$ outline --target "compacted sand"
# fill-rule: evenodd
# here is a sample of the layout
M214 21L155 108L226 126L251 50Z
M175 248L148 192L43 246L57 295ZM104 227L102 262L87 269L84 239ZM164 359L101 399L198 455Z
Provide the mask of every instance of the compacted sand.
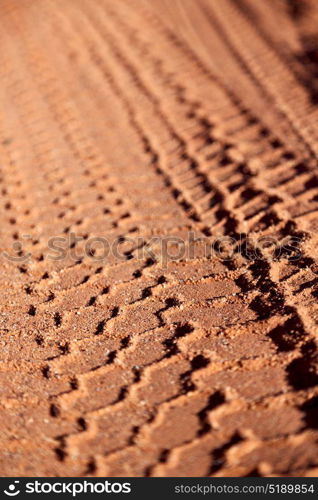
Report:
M0 5L1 193L0 441L1 474L5 476L175 476L318 475L317 303L318 151L318 10L316 0L301 1L207 0L2 0Z

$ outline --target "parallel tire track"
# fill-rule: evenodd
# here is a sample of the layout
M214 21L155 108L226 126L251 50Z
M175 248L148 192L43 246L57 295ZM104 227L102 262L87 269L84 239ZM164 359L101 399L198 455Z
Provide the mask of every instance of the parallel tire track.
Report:
M317 464L317 408L318 361L316 344L318 279L316 240L318 195L315 121L317 109L307 90L295 37L310 30L309 21L294 20L281 6L278 11L288 31L288 48L281 48L279 35L271 31L270 12L275 16L275 5L254 7L247 1L192 0L167 6L165 1L140 0L137 7L126 0L71 1L2 1L1 57L0 178L3 249L8 255L27 234L20 256L30 251L30 260L4 258L0 284L5 301L0 307L2 358L0 379L3 389L0 405L3 475L75 476L298 475L307 475ZM191 230L197 238L194 253L166 262L151 237L185 238ZM80 234L81 242L67 242L72 253L58 262L47 257L47 240L55 236L66 236ZM104 236L119 250L100 263L83 251L90 238ZM218 237L231 239L235 256L226 260L223 246L218 244L219 257L203 253ZM175 15L192 23L180 33L173 30ZM258 246L256 239L277 239L279 247ZM262 31L252 17L261 10L267 20ZM35 23L39 12L48 23Z

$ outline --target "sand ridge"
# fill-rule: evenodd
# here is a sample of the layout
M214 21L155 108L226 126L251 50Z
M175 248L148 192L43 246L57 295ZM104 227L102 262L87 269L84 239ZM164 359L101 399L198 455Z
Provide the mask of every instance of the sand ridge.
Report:
M2 476L176 476L317 475L317 391L317 231L318 221L316 48L315 20L318 15L316 2L274 2L190 0L179 1L75 0L3 0L0 7L0 66L1 250L0 363L1 469ZM52 242L58 237L64 258L52 259ZM107 258L99 258L101 238L107 242ZM167 247L175 259L166 258Z

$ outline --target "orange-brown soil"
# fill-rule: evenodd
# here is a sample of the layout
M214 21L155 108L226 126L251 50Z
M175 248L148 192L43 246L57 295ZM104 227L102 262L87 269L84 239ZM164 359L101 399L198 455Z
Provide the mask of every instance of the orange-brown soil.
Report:
M175 476L318 475L318 357L317 353L318 293L317 239L318 217L318 33L317 1L189 0L2 0L0 6L1 193L0 438L1 475L6 476ZM197 238L190 254L178 254L178 242L191 234ZM53 258L49 245L55 237L66 249L62 258ZM100 258L100 237L112 246L106 258ZM176 258L169 258L159 245L166 238ZM205 247L217 238L223 239L208 256ZM228 259L226 238L234 252Z

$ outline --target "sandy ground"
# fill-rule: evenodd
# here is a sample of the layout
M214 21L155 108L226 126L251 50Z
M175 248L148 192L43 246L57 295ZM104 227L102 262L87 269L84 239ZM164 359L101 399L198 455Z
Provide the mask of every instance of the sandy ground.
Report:
M318 7L316 1L192 0L2 0L0 5L1 271L0 455L2 476L175 476L318 475L318 358L317 354L318 292L317 264L318 190L317 162L318 146Z

